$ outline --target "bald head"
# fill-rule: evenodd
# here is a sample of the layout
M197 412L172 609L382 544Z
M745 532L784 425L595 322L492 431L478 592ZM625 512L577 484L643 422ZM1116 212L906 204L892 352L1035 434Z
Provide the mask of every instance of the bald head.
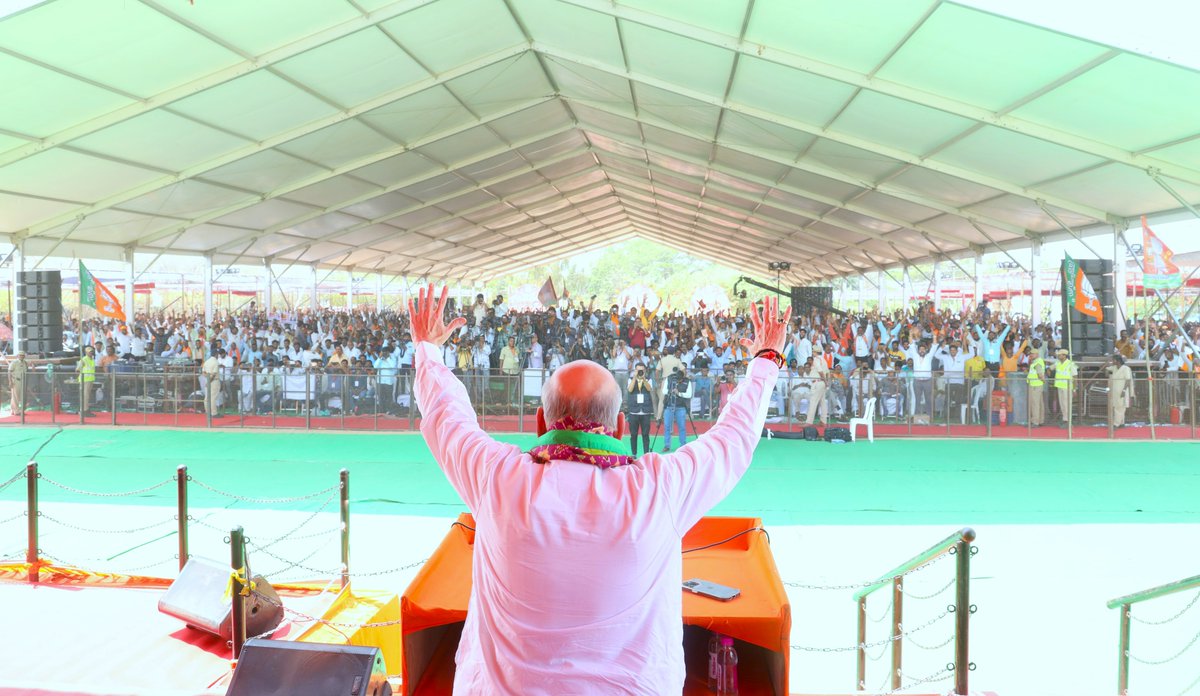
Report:
M587 360L578 360L569 363L555 371L542 387L542 405L547 423L553 423L568 415L579 421L597 422L609 429L615 429L622 399L617 383L611 374L597 363Z

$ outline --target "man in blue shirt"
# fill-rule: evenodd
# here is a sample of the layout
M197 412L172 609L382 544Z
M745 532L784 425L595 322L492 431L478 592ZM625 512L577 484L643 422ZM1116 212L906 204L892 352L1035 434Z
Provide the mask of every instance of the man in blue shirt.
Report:
M379 357L375 359L374 364L377 375L378 394L381 406L380 411L387 414L395 414L396 404L394 389L397 377L398 367L390 346L384 346L381 351Z
M998 373L1000 365L1000 356L1001 346L1010 329L1009 325L1005 325L1000 333L996 333L994 325L989 329L986 338L982 337L978 325L973 325L971 329L979 344L979 353L983 358L989 370L994 374Z

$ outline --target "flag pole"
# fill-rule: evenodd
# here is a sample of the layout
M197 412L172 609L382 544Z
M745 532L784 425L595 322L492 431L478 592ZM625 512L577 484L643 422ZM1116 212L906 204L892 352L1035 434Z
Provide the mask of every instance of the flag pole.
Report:
M1066 300L1069 295L1067 291L1067 281L1065 263L1063 265L1062 280L1063 284L1062 291L1064 313L1063 318L1066 331L1066 348L1068 352L1068 360L1073 359L1073 347L1071 339L1071 330L1073 306L1068 306ZM1060 414L1065 420L1068 433L1068 440L1072 439L1072 419L1070 413L1073 400L1074 380L1068 375L1067 387L1068 395L1067 413ZM1056 382L1057 380L1057 366L1056 368Z
M1153 383L1151 347L1151 339L1149 329L1150 323L1149 318L1149 314L1145 312L1143 320L1144 325L1146 362L1148 385L1148 415L1152 440L1156 440L1154 410L1154 392ZM1143 266L1143 310L1148 309L1148 303L1146 293L1146 285L1145 270Z

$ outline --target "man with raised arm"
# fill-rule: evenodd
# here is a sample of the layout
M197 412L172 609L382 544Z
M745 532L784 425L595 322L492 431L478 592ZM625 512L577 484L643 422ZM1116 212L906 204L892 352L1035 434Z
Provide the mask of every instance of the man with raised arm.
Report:
M653 696L682 693L685 676L682 621L682 535L730 492L747 469L764 424L768 402L779 371L790 310L780 319L777 300L768 298L751 310L754 338L743 341L753 356L746 376L711 431L668 455L648 453L635 460L621 438L625 429L621 392L611 374L595 363L577 360L558 369L545 384L537 419L538 441L528 452L482 433L464 387L441 362L439 347L464 323L460 318L443 323L446 290L435 300L432 284L408 307L417 346L416 387L422 433L444 473L476 518L476 536L468 614L456 658L455 694L641 694Z

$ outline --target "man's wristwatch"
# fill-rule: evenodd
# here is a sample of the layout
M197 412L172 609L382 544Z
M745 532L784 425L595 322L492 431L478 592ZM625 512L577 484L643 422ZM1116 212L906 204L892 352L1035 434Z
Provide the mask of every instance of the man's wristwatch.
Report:
M776 366L782 369L785 364L785 359L779 352L772 349L764 349L755 354L754 358L767 358L776 364Z

